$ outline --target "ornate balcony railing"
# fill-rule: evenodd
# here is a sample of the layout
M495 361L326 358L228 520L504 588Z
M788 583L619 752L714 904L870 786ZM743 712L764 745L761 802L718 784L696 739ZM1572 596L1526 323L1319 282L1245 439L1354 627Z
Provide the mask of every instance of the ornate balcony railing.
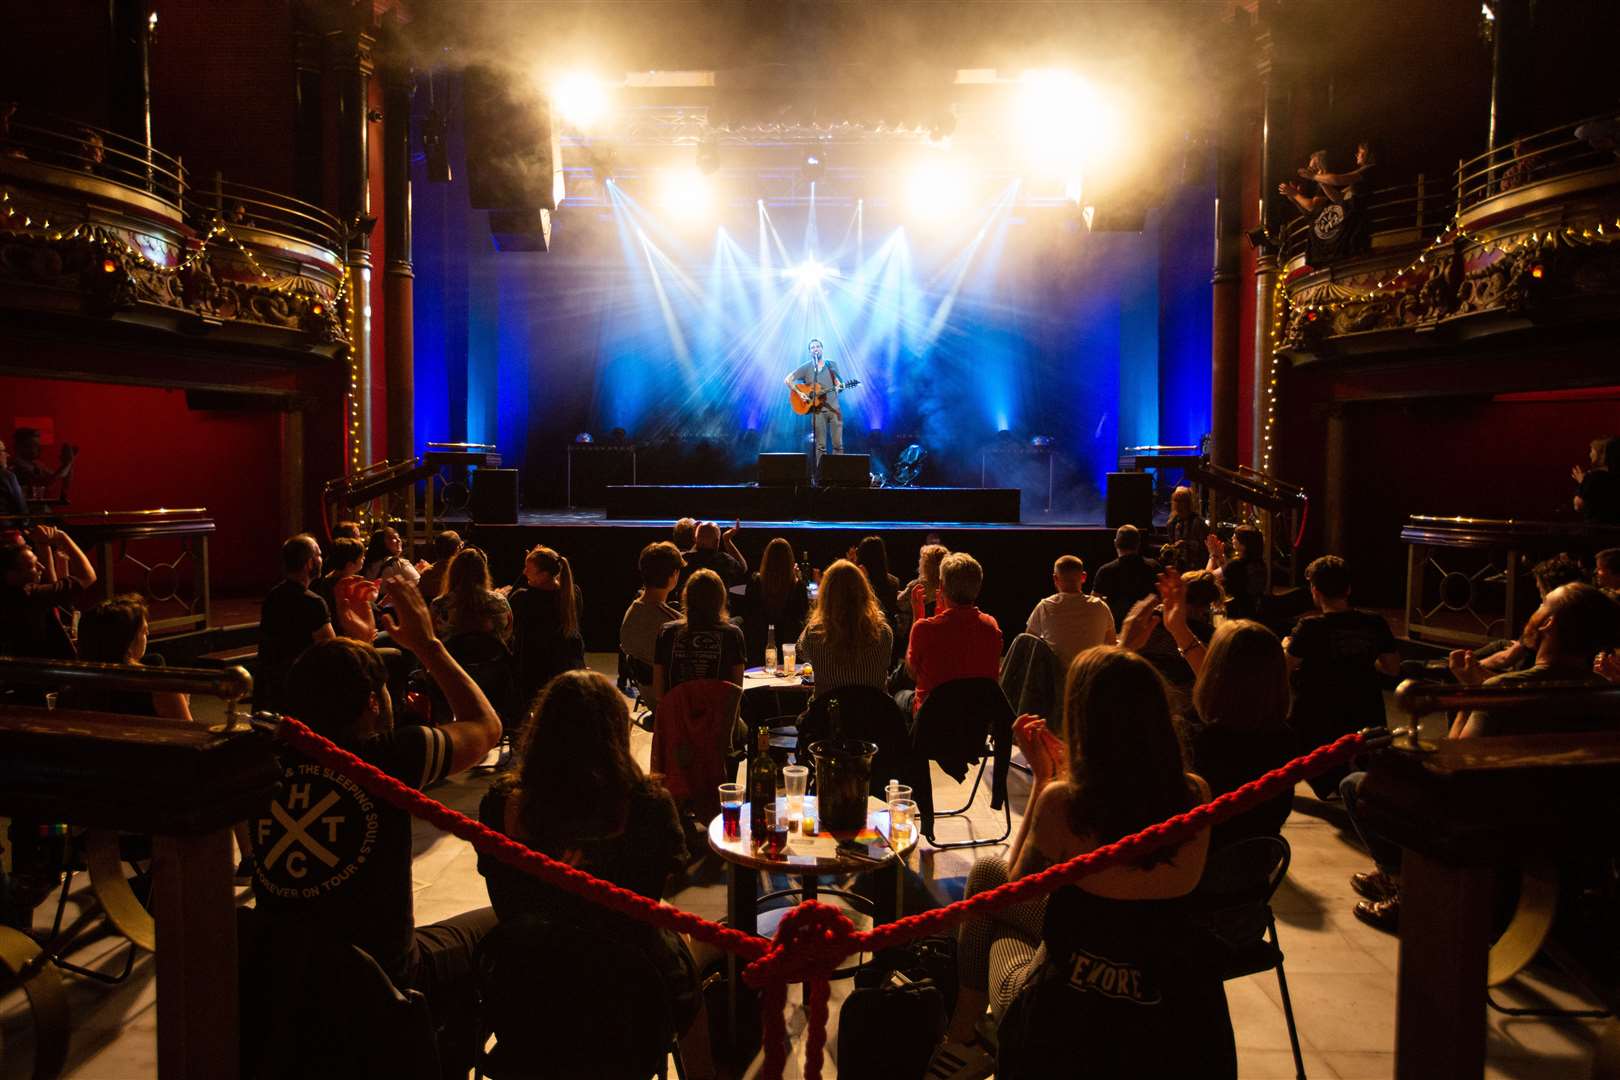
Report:
M69 176L110 181L143 192L179 212L186 196L187 180L181 160L117 133L91 125L46 114L23 111L8 103L0 103L0 163L14 167L23 162L62 171Z

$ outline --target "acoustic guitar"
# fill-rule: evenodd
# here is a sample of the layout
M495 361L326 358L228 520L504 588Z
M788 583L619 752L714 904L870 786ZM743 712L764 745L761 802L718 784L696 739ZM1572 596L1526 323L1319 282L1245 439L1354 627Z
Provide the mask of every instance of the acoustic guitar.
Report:
M814 383L793 384L790 390L790 404L794 412L799 415L815 413L825 408L828 389L821 387ZM860 380L850 380L842 383L842 391L860 386Z

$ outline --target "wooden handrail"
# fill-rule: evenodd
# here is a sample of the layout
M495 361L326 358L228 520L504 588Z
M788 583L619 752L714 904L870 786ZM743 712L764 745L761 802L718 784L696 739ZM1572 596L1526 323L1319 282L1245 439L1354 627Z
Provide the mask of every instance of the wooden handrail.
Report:
M0 656L0 683L20 683L34 686L102 689L141 692L192 693L218 698L227 704L225 731L237 730L238 703L251 697L253 686L252 676L243 667L208 668L152 667Z

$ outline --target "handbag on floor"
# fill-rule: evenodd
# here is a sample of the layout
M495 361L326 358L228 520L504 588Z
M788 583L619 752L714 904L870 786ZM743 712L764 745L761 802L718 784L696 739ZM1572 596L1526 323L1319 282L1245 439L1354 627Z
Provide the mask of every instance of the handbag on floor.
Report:
M943 993L931 980L912 981L902 972L891 974L885 972L880 986L860 986L849 995L840 1011L835 1055L841 1080L921 1080L935 1046L945 1034L946 1014Z

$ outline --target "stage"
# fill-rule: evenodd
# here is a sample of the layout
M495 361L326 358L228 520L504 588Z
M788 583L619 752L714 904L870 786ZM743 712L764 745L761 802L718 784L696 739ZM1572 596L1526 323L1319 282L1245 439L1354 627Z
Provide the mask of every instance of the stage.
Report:
M781 536L822 569L868 535L882 536L888 548L891 572L903 583L914 577L918 550L934 536L953 550L970 552L984 564L986 578L980 606L999 620L1007 641L1022 630L1034 603L1052 592L1051 566L1060 554L1080 555L1090 572L1114 557L1111 530L1095 525L1000 522L950 522L936 519L823 521L790 514L765 519L744 515L735 541L754 569L768 541ZM671 539L671 527L677 516L724 517L697 512L689 505L668 514L647 509L641 516L612 518L597 509L523 511L515 525L444 523L487 551L497 583L513 582L520 573L523 554L542 543L568 557L584 596L581 623L588 650L615 651L623 612L639 590L638 555L647 543Z
M606 486L606 518L617 520L692 517L725 520L779 521L798 520L833 523L924 522L988 523L1019 524L1021 491L1016 488L891 487L881 488L737 485L670 485Z

